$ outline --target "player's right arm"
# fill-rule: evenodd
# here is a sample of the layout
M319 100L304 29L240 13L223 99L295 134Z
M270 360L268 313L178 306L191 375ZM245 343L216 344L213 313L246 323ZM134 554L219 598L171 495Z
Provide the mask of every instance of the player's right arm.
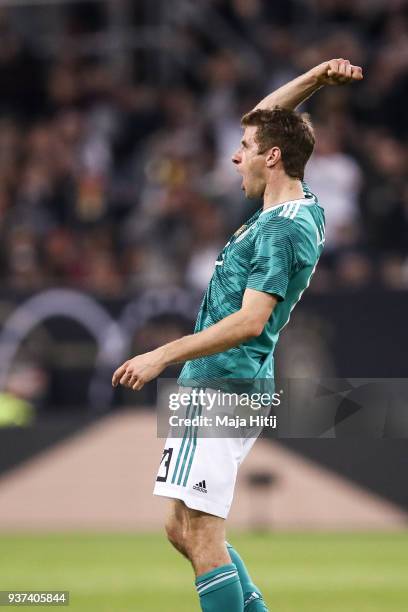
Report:
M362 67L352 65L348 60L340 58L327 61L320 64L279 88L261 100L253 110L262 109L270 110L277 106L293 110L321 88L326 85L341 85L358 81L363 80Z
M134 390L140 390L145 383L157 377L168 365L223 352L261 334L278 300L274 294L260 291L255 288L246 288L240 310L231 314L205 329L196 333L179 338L145 354L138 355L122 364L115 372L112 379L113 386L120 384Z

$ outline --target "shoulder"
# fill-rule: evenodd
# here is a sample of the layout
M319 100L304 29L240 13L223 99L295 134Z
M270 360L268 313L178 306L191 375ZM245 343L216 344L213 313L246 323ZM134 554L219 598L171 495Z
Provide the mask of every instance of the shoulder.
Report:
M306 250L308 253L315 250L317 241L316 239L317 233L324 233L324 216L323 209L317 204L312 202L307 204L298 202L284 204L279 210L261 216L258 223L257 239L260 244L268 244L277 246L281 246L285 243L290 243L291 247L297 252L302 252Z
M284 241L294 241L294 237L297 231L293 221L285 217L270 213L265 215L258 220L255 236L256 242L274 245L281 243Z
M284 237L289 237L296 234L298 230L298 219L300 208L300 202L290 202L284 204L280 207L270 212L265 211L265 214L261 214L258 220L257 227L257 233L259 236Z

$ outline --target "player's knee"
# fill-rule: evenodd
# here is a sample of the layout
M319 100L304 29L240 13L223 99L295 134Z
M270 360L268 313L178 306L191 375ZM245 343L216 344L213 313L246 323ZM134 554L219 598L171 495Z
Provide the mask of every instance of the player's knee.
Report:
M165 524L165 530L167 537L167 538L171 544L175 545L179 542L180 536L180 530L178 525L176 521L172 520L168 520Z
M206 519L202 520L190 521L188 533L188 545L192 553L194 554L198 551L204 551L218 547L221 543L224 544L224 539L220 537L220 535L217 530L213 528L212 521L210 523Z
M176 549L185 554L185 540L182 527L179 521L178 521L173 518L166 521L165 526L165 530L167 537L169 541Z

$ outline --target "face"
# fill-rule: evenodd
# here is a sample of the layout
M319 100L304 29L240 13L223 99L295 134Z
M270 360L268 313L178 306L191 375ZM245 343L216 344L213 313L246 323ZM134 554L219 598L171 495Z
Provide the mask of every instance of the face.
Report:
M236 151L232 157L232 161L236 166L238 173L242 175L242 188L248 198L255 198L262 197L264 193L266 185L267 169L266 154L258 154L258 145L255 139L257 128L256 126L249 126L245 128L240 148Z

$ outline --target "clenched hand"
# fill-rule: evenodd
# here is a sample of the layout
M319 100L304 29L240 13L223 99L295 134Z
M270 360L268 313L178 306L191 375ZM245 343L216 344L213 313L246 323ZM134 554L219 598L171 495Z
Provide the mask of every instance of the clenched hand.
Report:
M312 69L319 82L322 85L338 85L347 84L355 81L359 81L363 79L362 68L359 66L352 65L349 60L341 58L326 61Z

